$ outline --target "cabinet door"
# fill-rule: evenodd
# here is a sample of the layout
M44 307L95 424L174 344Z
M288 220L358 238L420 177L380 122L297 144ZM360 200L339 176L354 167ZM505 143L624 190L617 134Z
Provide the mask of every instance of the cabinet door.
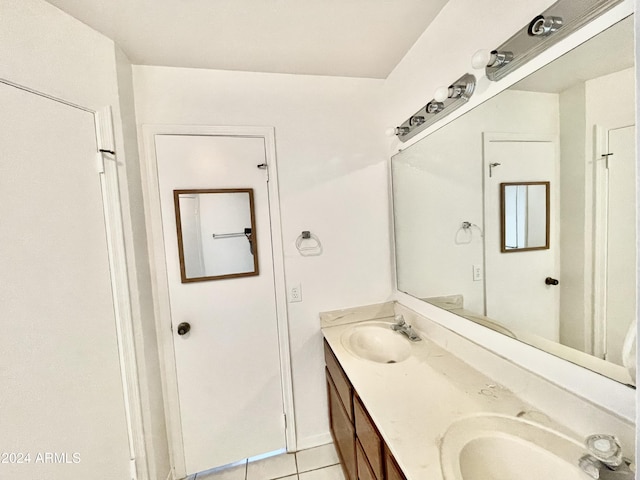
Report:
M357 396L354 396L354 411L356 435L371 466L377 480L383 480L383 461L382 450L383 442L377 431L366 410Z
M355 431L349 417L345 411L334 384L328 370L326 371L329 407L330 426L336 448L347 480L357 480L356 454L355 447Z
M346 412L349 417L351 423L353 423L353 418L352 391L352 387L347 377L328 344L325 339L324 348L326 367L328 370L339 397L342 402Z
M406 480L406 479L402 472L397 465L390 452L386 449L385 445L385 459L386 475L386 480Z
M365 454L359 441L356 440L357 458L358 480L376 480L375 474L371 468Z

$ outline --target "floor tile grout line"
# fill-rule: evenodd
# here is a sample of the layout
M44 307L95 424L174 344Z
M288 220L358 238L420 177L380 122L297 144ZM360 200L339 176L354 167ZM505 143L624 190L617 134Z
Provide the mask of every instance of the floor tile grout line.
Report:
M339 462L335 463L334 463L320 467L315 468L307 470L306 470L303 472L298 472L298 474L302 473L306 473L315 471L334 466L339 465Z

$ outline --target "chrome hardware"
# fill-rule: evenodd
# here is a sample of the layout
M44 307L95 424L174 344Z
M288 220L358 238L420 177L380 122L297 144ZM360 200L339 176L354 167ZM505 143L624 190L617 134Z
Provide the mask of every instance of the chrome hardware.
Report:
M438 113L444 110L444 103L440 102L432 101L427 104L425 108L427 113L432 114Z
M553 16L544 17L543 15L539 15L533 19L529 26L528 31L529 36L547 36L557 31L563 24L563 20L561 17Z
M499 68L511 62L514 58L513 52L509 51L501 51L493 50L490 54L490 60L488 64L487 62L487 67Z
M406 323L402 315L396 315L395 318L396 323L390 326L392 330L398 332L407 336L410 341L414 342L421 341L421 339L413 329L410 325L406 324Z
M425 117L423 116L412 116L409 120L409 125L413 127L418 126L424 123L425 121Z
M635 474L630 467L631 462L622 456L622 448L619 442L615 436L601 434L597 434L587 437L585 444L590 453L580 458L578 465L583 471L596 480L634 480Z
M442 101L437 101L433 98L423 107L406 120L400 126L395 128L395 134L403 143L424 130L444 116L465 104L471 97L475 91L476 83L476 77L470 74L465 74L448 87L446 98Z

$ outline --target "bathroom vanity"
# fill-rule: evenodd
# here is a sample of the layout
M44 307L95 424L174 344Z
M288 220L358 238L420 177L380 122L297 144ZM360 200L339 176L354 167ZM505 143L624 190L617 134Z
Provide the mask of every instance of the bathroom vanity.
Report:
M623 446L625 457L633 455L634 425L596 406L563 391L539 378L398 304L389 303L321 314L325 353L327 386L331 430L347 480L422 479L462 480L466 478L493 478L491 468L516 470L520 479L528 479L530 474L540 478L585 479L590 478L577 464L591 453L583 444L590 434L614 434ZM456 356L461 349L476 356L480 366L492 365L506 372L503 379L491 378ZM395 315L401 315L415 328L422 339L413 343L391 328ZM555 411L544 411L526 398L532 388L559 406ZM500 383L510 378L519 378L508 388Z

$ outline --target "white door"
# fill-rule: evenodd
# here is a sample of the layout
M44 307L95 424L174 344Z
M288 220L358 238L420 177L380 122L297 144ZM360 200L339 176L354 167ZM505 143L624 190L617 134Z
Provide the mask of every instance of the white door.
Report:
M85 478L129 479L129 448L116 331L100 180L96 167L96 136L93 114L0 83L0 276L0 317L2 324L0 339L0 478L61 480Z
M606 318L605 333L606 345L605 358L610 361L622 365L622 347L626 333L636 314L636 196L635 125L608 130L608 149L609 155L607 161L609 189L608 193L606 274Z
M485 261L486 315L515 330L521 329L557 342L559 335L559 287L544 283L547 277L562 281L558 276L558 263L557 200L558 176L557 145L555 139L537 135L484 133L484 157ZM550 182L550 249L501 253L501 218L500 199L501 183Z
M246 458L286 448L276 309L267 181L267 170L257 167L265 162L265 144L263 138L203 135L155 135L155 143L158 183L165 252L179 402L182 440L187 475ZM173 191L187 189L229 189L253 188L257 246L260 275L181 284ZM244 237L215 240L212 235L238 232L205 231L204 221L200 227L204 252L217 242L236 240L242 244L243 251L248 251L249 244ZM185 335L179 335L177 326L183 322L189 323L192 329Z

